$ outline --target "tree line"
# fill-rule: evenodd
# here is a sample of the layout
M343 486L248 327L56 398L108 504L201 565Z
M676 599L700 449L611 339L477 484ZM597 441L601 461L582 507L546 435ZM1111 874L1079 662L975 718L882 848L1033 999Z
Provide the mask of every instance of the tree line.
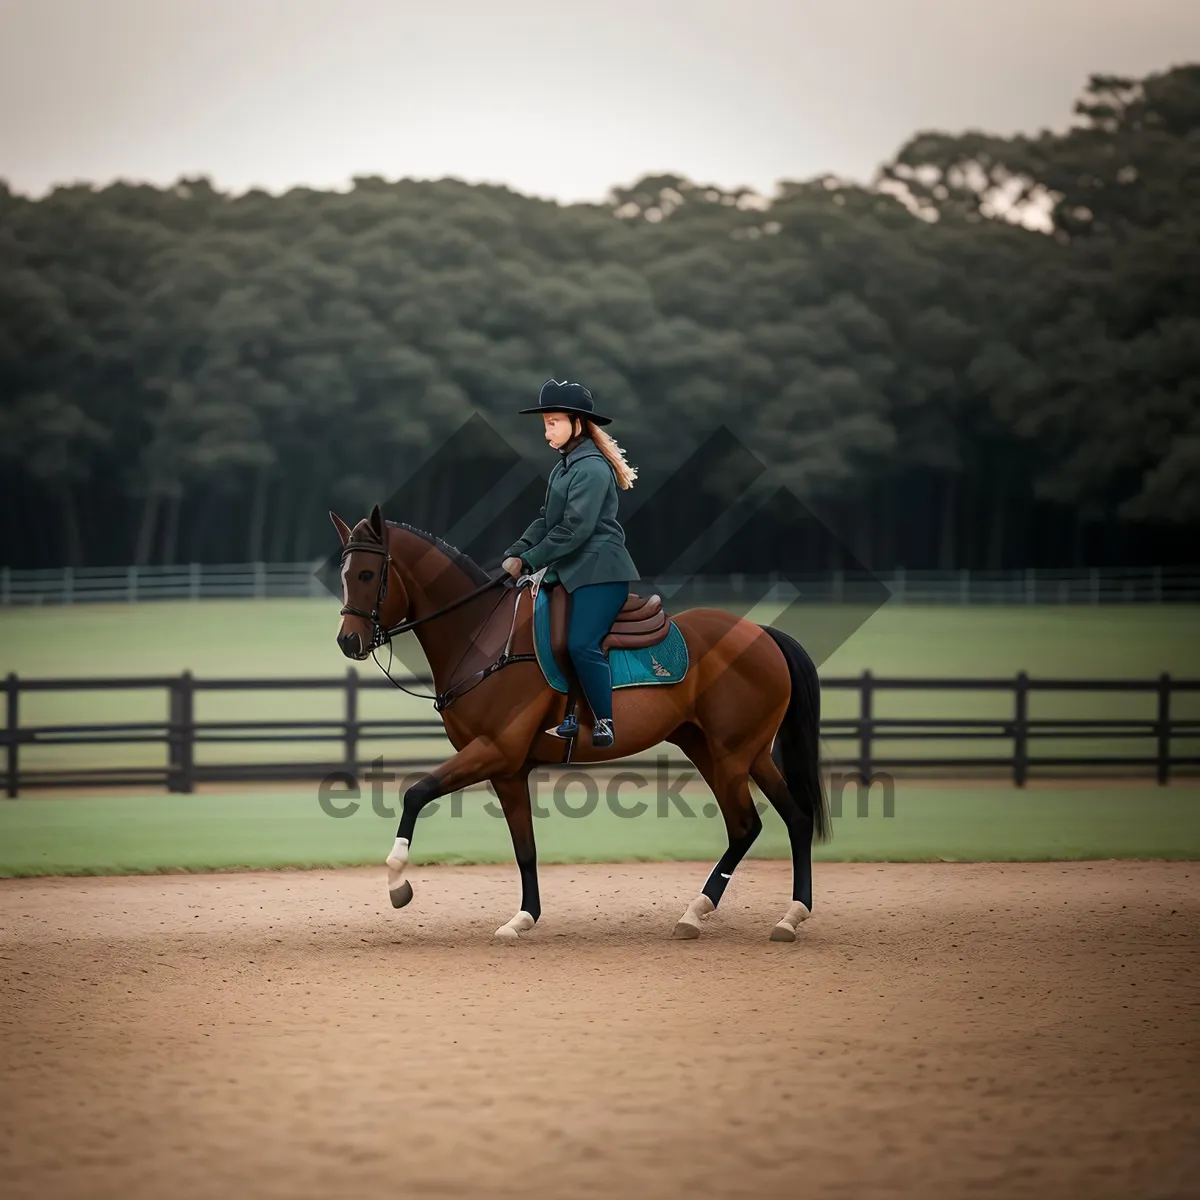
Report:
M920 132L864 188L830 177L780 184L772 198L661 174L615 190L607 203L563 206L492 186L359 177L349 191L224 194L200 177L167 187L66 185L35 201L0 184L0 461L3 465L0 561L14 566L307 559L329 549L328 507L361 516L476 411L539 464L550 466L534 419L515 416L550 374L586 382L646 484L670 473L704 432L723 423L873 568L988 568L1194 562L1200 522L1200 66L1184 66L1136 80L1093 75L1067 129L1023 137ZM795 532L768 515L749 532L767 558ZM816 545L799 554L812 569L826 566Z

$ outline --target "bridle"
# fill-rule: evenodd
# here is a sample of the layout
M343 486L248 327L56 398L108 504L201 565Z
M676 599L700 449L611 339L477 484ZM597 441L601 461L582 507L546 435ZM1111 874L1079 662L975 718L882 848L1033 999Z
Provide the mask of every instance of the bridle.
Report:
M341 560L343 568L352 552L364 552L379 555L384 559L377 588L374 605L369 612L346 603L341 609L339 616L352 615L371 622L372 628L371 642L365 649L368 654L385 645L395 636L408 631L418 625L449 613L496 586L508 582L511 577L505 572L440 609L423 617L403 621L394 626L384 627L381 621L381 611L387 595L388 582L393 566L393 559L385 544L350 540L343 545Z
M383 603L387 595L388 580L392 569L392 558L385 544L350 540L344 543L340 559L343 572L351 554L355 552L379 554L384 560L377 586L374 607L369 612L347 603L340 610L340 616L352 615L371 622L372 632L370 645L364 649L367 654L387 643L389 635L382 627L380 617Z

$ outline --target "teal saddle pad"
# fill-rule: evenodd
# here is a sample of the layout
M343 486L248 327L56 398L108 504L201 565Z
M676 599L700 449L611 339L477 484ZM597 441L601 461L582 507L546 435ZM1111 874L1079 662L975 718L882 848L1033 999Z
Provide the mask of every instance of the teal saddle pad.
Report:
M689 666L688 650L683 635L672 619L668 637L657 645L636 649L611 649L607 653L614 688L677 683L683 679ZM534 648L540 666L550 686L560 692L567 693L567 682L554 658L551 646L550 613L550 600L548 588L540 587L535 601L534 620Z

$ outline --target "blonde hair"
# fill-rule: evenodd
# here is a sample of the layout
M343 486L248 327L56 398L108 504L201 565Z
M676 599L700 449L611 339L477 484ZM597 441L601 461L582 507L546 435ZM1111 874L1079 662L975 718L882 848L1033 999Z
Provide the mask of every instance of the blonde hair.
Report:
M637 469L629 465L625 460L625 452L611 436L598 426L585 418L580 418L585 433L591 437L597 447L613 469L618 487L627 490L631 488L638 475Z

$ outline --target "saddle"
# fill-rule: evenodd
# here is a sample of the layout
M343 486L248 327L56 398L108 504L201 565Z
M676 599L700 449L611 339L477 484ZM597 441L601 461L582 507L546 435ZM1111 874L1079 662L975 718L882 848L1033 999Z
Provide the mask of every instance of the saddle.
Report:
M686 673L688 666L687 646L677 626L669 619L658 595L646 597L630 594L600 644L612 667L614 688L678 682ZM535 608L544 614L534 622L535 653L540 653L543 673L553 688L566 693L564 712L579 712L580 703L587 706L567 648L571 597L561 585L549 587L543 608L541 595ZM575 739L568 738L562 762L571 762Z
M658 594L647 597L630 594L601 643L601 650L607 654L612 649L637 649L658 645L670 635L671 626ZM561 665L569 668L570 662L567 648L569 615L569 595L562 585L550 587L550 616L551 646L555 658Z

